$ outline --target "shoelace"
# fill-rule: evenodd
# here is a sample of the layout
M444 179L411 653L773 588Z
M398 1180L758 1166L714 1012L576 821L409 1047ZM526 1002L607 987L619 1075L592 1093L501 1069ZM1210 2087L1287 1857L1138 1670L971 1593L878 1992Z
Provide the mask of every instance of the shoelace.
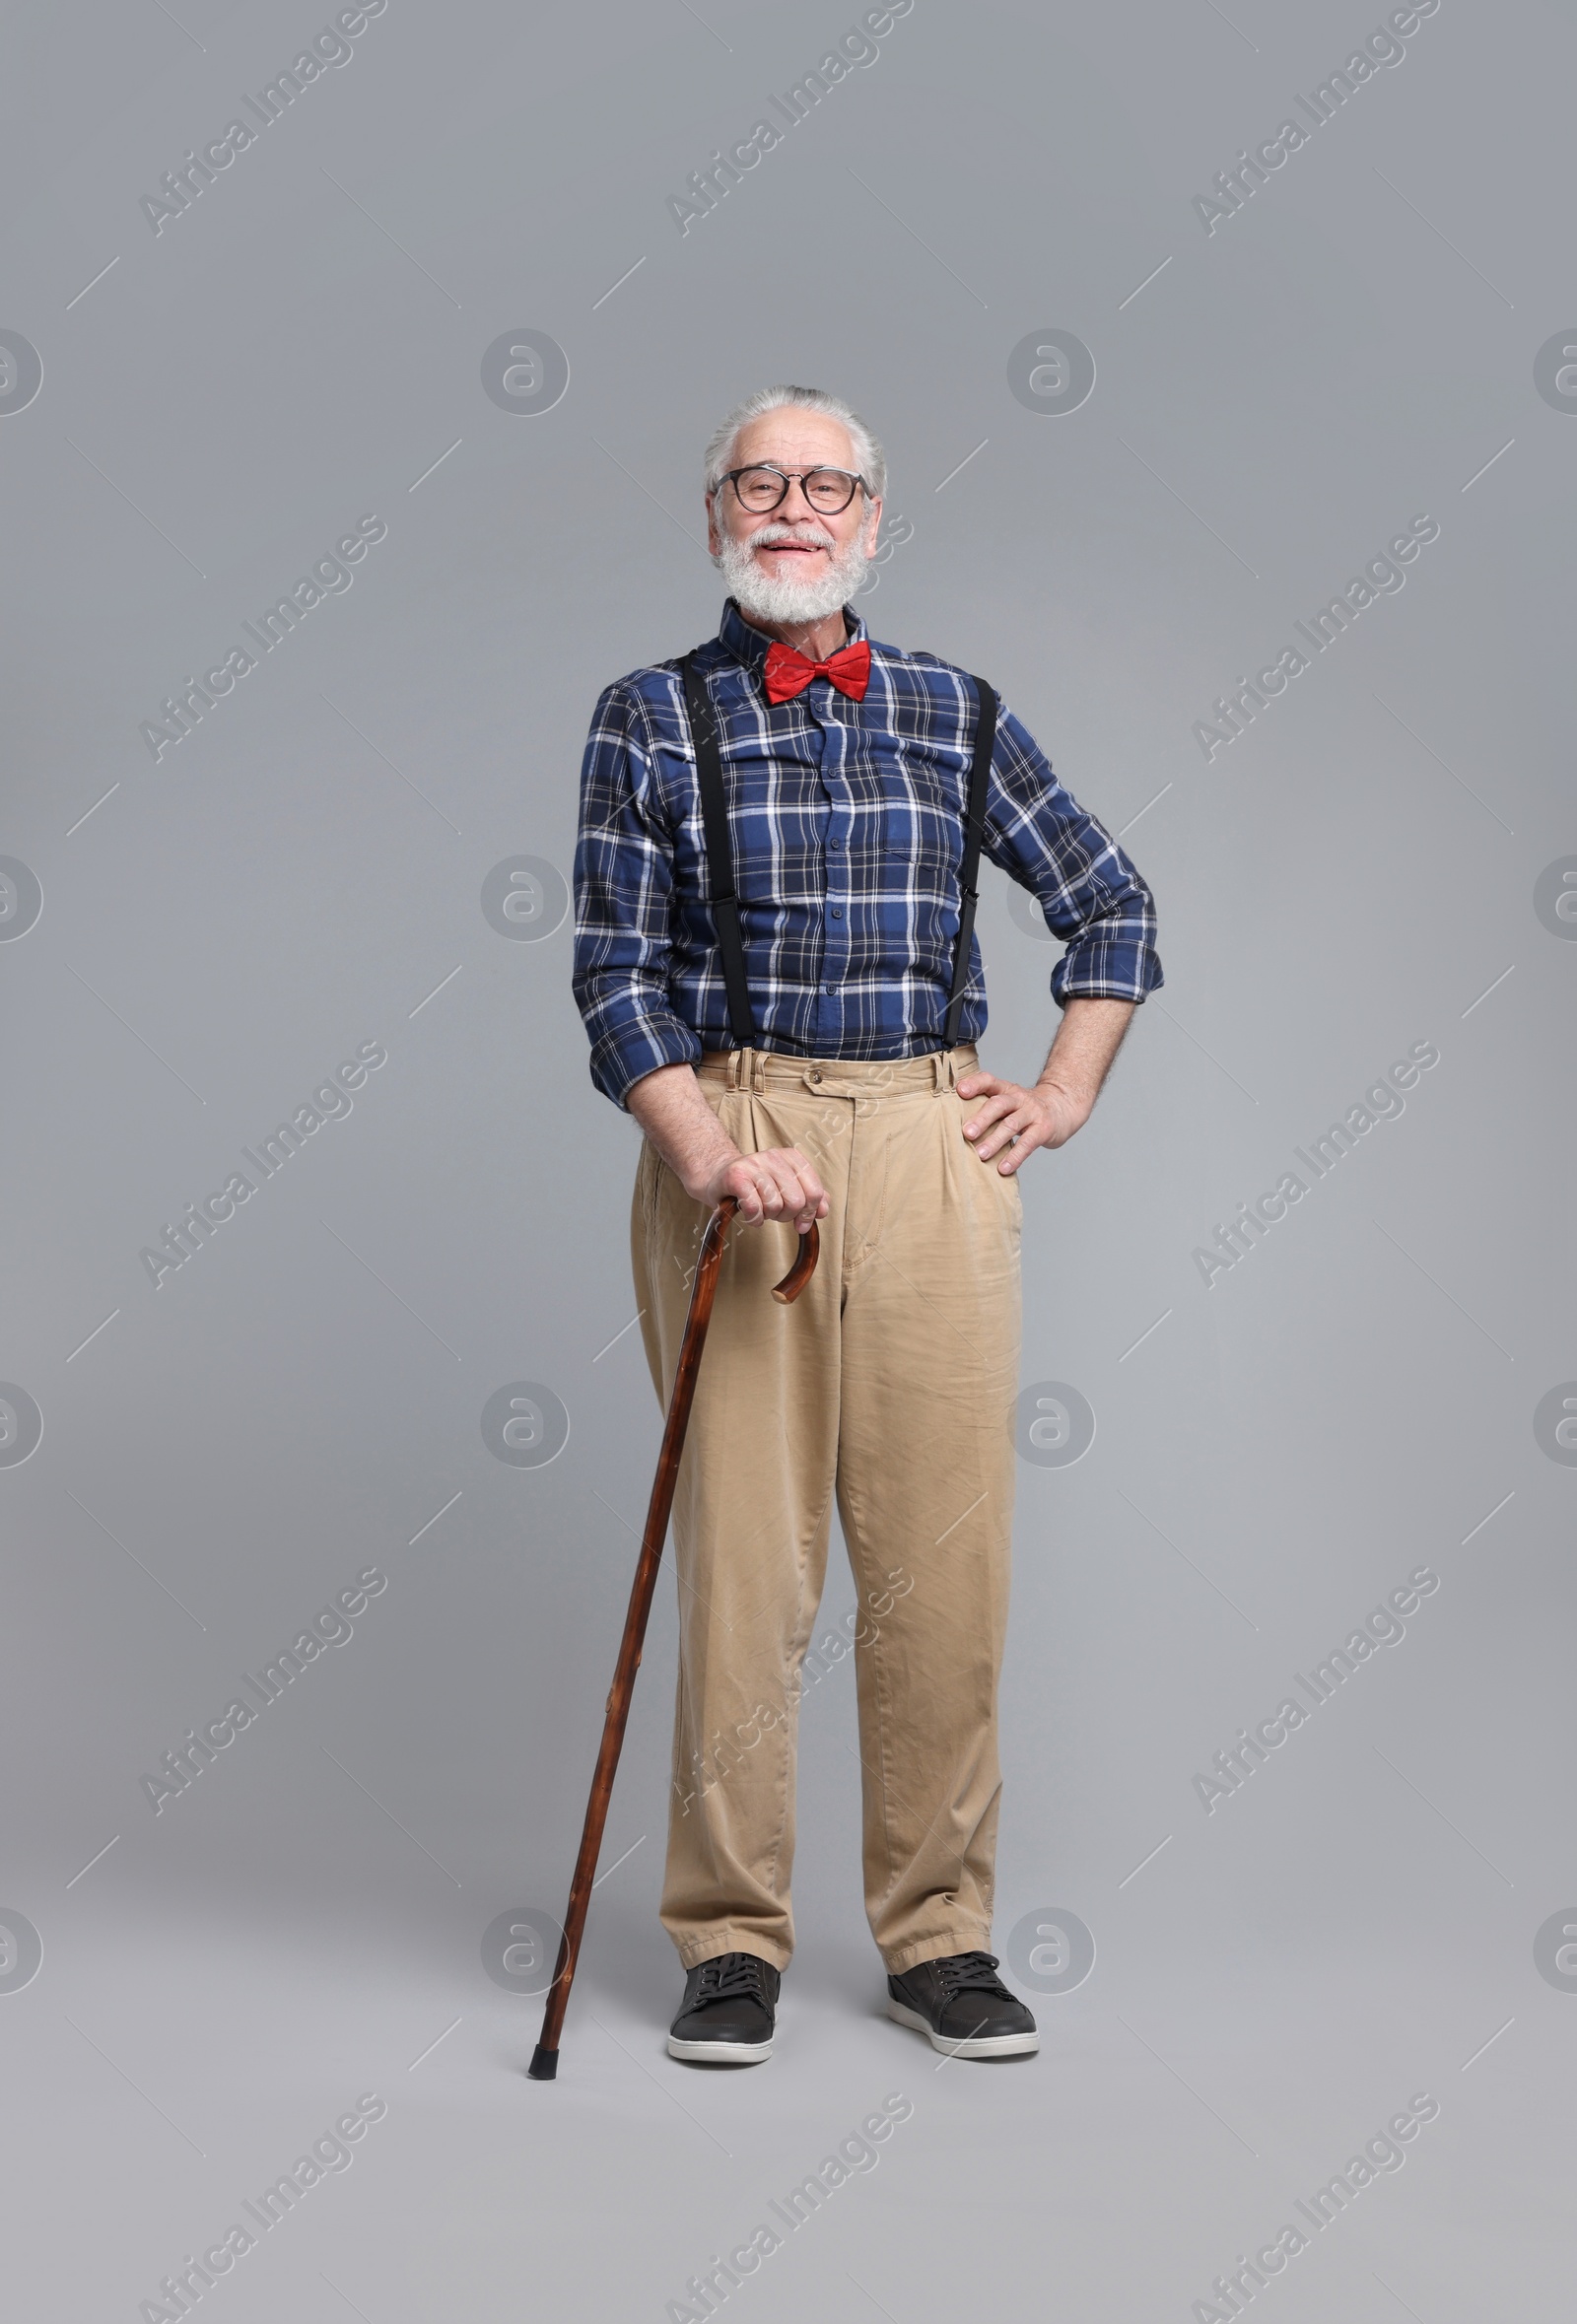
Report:
M747 1996L770 2008L765 1976L765 1965L758 1957L742 1952L731 1952L704 1962L693 2006L738 1996Z
M946 2000L950 2001L961 1991L982 1991L1006 2000L1013 1998L994 1975L999 1959L986 1951L973 1951L939 1959L934 1965Z

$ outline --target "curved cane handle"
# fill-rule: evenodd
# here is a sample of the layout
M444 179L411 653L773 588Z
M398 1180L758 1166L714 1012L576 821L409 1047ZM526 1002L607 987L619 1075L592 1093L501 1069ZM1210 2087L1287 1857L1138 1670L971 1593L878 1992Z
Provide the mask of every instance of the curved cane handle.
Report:
M773 1289L773 1298L783 1304L789 1304L799 1295L815 1269L819 1256L819 1236L817 1223L813 1220L804 1235L799 1238L799 1249L792 1266ZM738 1197L726 1196L720 1199L714 1216L720 1238L738 1206Z

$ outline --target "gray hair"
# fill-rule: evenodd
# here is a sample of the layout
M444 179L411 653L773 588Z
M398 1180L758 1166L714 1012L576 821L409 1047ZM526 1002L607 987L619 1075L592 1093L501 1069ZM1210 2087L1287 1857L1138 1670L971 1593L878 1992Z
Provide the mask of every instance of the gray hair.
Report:
M850 434L858 467L874 499L885 496L886 466L884 448L866 423L841 398L821 389L789 384L759 389L736 404L711 435L704 457L706 491L711 495L731 465L738 437L749 423L776 409L790 407L818 412L839 422Z

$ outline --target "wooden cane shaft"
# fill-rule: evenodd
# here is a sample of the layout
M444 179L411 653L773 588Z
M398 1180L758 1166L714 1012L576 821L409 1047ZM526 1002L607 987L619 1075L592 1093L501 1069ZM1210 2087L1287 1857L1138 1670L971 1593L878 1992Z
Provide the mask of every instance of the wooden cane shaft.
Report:
M714 1212L703 1237L650 1505L605 1719L553 1978L548 1995L537 2052L538 2061L552 2059L556 2054L575 1972L617 1765L620 1755L675 1489L682 1451L714 1301L725 1230L738 1204L735 1196L723 1196ZM784 1304L793 1301L813 1272L820 1246L815 1222L801 1238L794 1265L774 1289L774 1297Z

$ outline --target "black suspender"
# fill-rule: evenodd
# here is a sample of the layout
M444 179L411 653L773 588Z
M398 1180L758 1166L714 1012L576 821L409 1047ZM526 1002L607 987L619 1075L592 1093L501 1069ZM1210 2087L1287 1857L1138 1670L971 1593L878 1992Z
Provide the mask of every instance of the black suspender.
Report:
M736 1046L753 1047L755 1032L745 969L727 807L716 720L694 651L682 659L682 683L695 753L714 916L722 962L730 1027ZM996 695L982 679L971 678L978 704L960 876L960 920L951 988L943 1033L944 1047L956 1046L958 1020L968 980L970 948L978 897L977 881L997 715Z
M951 991L943 1034L944 1048L956 1046L958 1021L968 976L971 940L978 898L977 879L996 723L997 702L994 690L979 678L972 679L978 706L960 882L960 923Z
M685 655L682 666L685 697L696 759L714 914L722 960L731 1030L737 1047L754 1046L754 1027L744 961L728 818L716 722L695 652Z

